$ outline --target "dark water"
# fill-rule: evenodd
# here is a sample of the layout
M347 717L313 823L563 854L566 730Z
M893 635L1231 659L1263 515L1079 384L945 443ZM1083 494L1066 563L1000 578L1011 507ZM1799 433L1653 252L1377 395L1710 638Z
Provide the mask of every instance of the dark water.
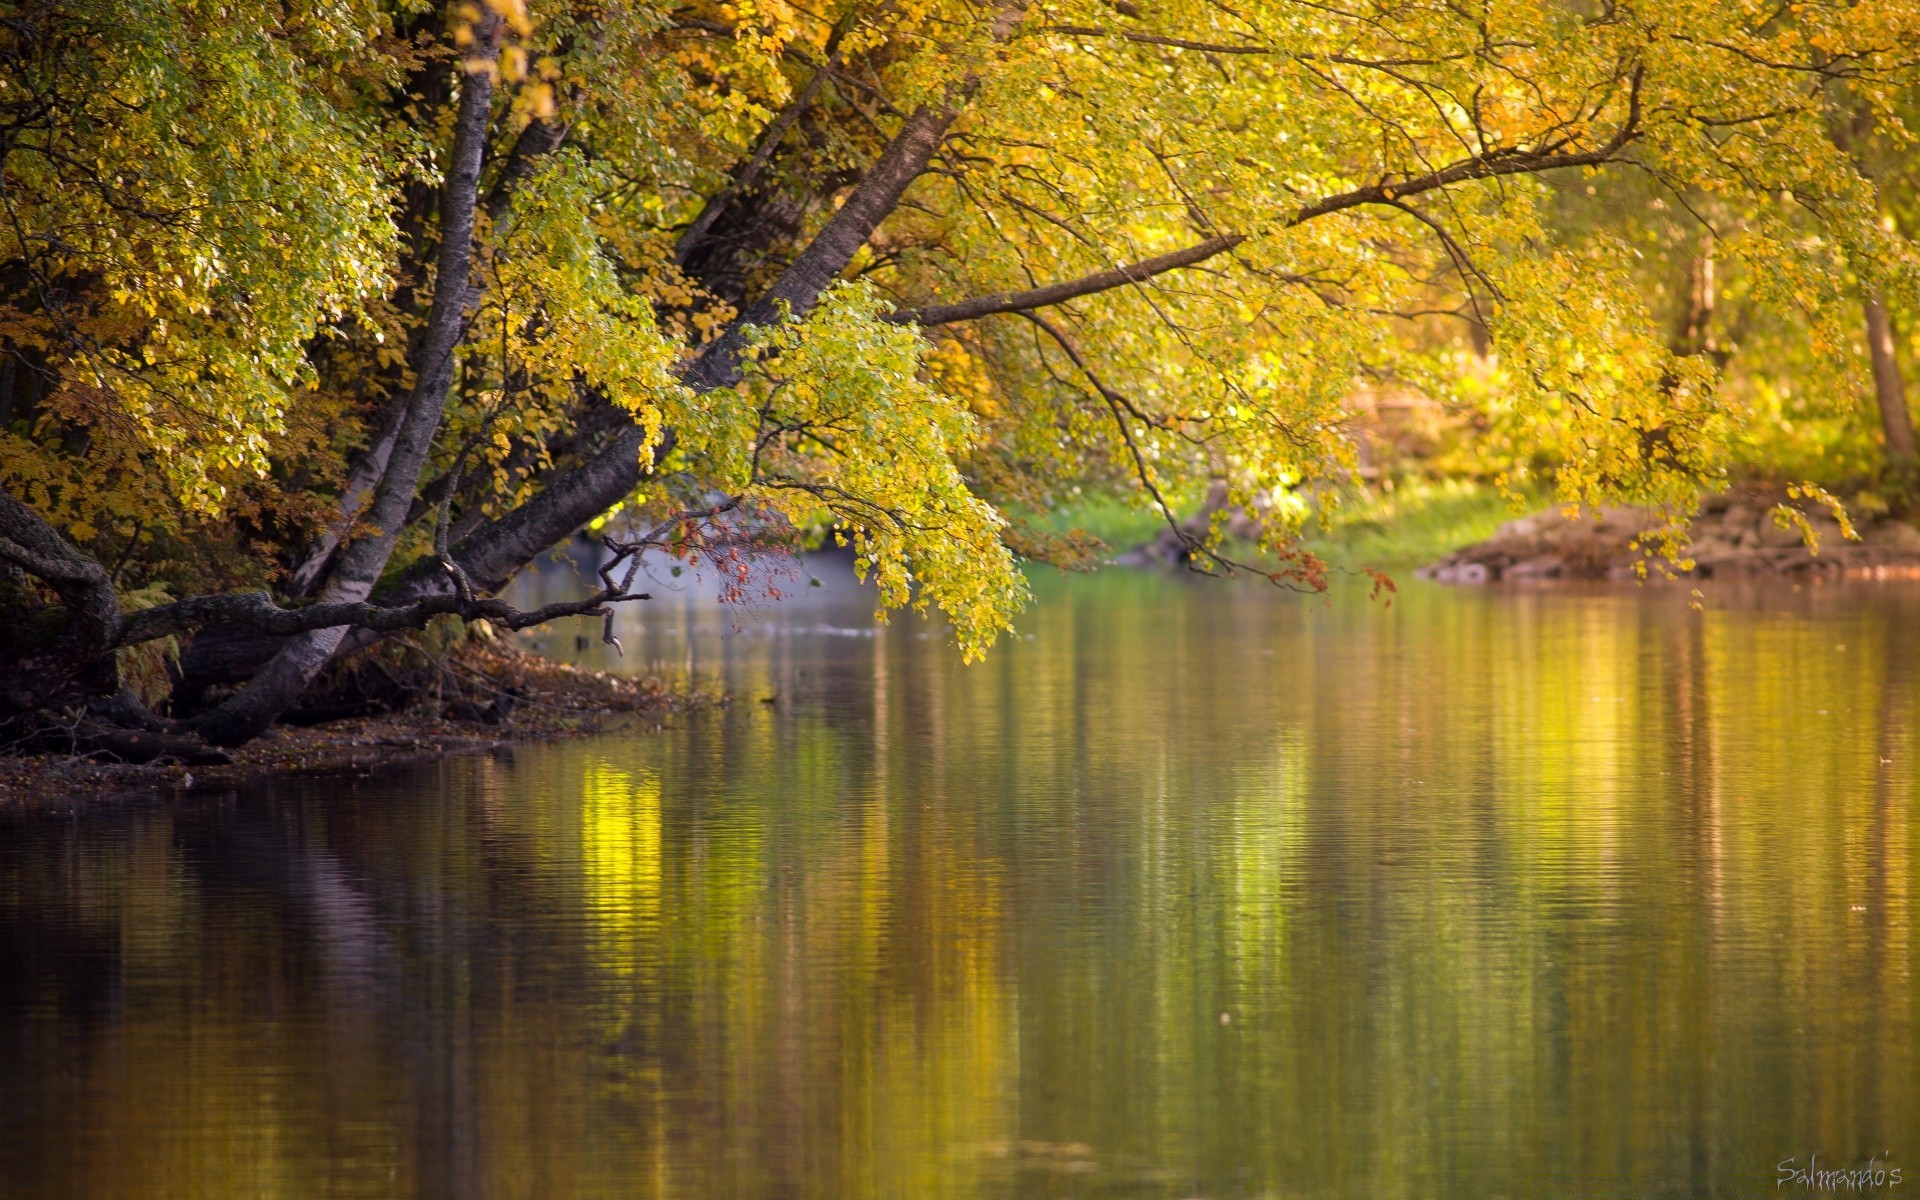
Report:
M417 769L0 821L0 1194L9 1197L1399 1197L1776 1195L1781 1162L1897 1166L1920 1188L1920 1031L1913 931L1920 593L1892 586L1709 596L1696 612L1679 592L1475 592L1411 586L1391 609L1133 575L1044 584L1019 639L970 669L916 620L871 636L860 598L808 588L808 605L732 622L693 598L658 601L631 652L736 691L731 709L667 727Z

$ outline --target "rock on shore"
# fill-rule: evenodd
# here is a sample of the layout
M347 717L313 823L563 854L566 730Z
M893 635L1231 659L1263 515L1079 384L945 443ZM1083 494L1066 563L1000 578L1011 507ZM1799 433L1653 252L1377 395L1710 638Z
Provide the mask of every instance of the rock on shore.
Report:
M1694 562L1691 574L1700 577L1730 574L1819 572L1854 577L1920 577L1920 528L1887 518L1856 521L1859 541L1846 541L1838 524L1824 515L1811 518L1819 549L1811 551L1797 529L1778 526L1767 501L1722 495L1707 500L1690 528L1691 542L1684 555ZM1506 523L1491 538L1453 553L1415 575L1445 582L1474 584L1545 579L1638 579L1637 563L1646 562L1649 578L1662 575L1659 560L1632 546L1635 538L1660 529L1660 518L1646 509L1624 506L1584 512L1570 519L1557 507Z

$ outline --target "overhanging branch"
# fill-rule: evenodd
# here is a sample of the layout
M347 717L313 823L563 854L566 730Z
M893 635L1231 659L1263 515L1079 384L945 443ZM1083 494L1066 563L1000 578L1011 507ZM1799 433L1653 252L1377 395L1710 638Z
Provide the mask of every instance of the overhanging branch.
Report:
M1001 293L948 304L892 313L883 319L897 323L912 323L927 327L963 321L1000 313L1022 313L1038 308L1054 306L1076 298L1143 281L1166 272L1192 266L1230 250L1245 241L1244 236L1215 236L1186 248L1059 283L1015 293Z
M1605 164L1614 160L1640 133L1642 68L1636 67L1629 77L1628 113L1608 141L1589 151L1574 151L1568 141L1533 147L1500 147L1463 159L1423 175L1381 182L1332 195L1302 207L1280 224L1290 229L1326 215L1370 205L1382 205L1407 211L1404 199L1469 181ZM896 311L883 319L929 327L999 314L1021 314L1137 283L1168 272L1193 266L1240 246L1248 235L1220 235L1169 253L1022 292L992 294L948 304Z
M436 617L451 614L466 620L486 619L516 631L566 616L602 616L608 604L651 598L649 594L604 590L582 600L553 603L534 610L521 610L497 598L463 597L456 592L437 593L403 606L383 606L367 602L320 603L291 609L278 606L265 592L236 593L194 598L137 612L128 617L116 642L121 645L133 645L219 623L242 624L279 637L344 626L379 632L396 632L423 627Z
M1085 37L1108 38L1140 44L1190 50L1212 54L1241 55L1268 55L1276 53L1274 47L1256 43L1216 43L1165 35L1104 29L1099 27L1068 25L1050 25L1037 28L1037 32Z

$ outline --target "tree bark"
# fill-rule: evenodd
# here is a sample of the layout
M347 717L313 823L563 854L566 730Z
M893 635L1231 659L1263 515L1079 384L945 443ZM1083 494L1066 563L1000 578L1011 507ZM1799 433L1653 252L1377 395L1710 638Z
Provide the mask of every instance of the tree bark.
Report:
M442 418L453 377L455 351L466 330L482 158L490 125L494 61L499 52L503 22L488 10L475 25L473 50L461 67L467 71L456 116L453 146L442 189L440 237L433 301L415 365L415 383L398 425L386 467L373 491L362 534L336 551L332 570L320 598L323 603L350 603L367 600L388 562L416 492ZM196 721L201 736L218 745L238 745L258 735L295 701L331 657L347 631L343 626L302 633L291 639L240 692Z
M1888 465L1898 470L1911 471L1916 464L1915 437L1910 413L1907 406L1903 379L1896 354L1894 333L1889 313L1879 295L1869 295L1864 303L1868 349L1883 432Z
M677 239L673 258L677 266L687 268L695 252L701 248L711 230L730 205L751 187L778 150L787 133L812 103L839 60L838 43L851 17L836 27L826 48L826 57L803 88L761 133L751 157L733 171L727 185L708 201L692 223Z
M116 692L119 677L112 652L124 615L107 569L73 546L32 508L0 490L0 564L9 569L0 572L0 624L7 632L0 640L0 717L30 713ZM48 606L37 596L25 576L37 578L59 598L59 606Z
M347 537L386 467L406 402L399 371L382 371L390 391L376 411L373 441L350 460L348 475L336 506L336 517L297 561L284 592L291 598L310 598L321 589L334 555ZM408 265L400 271L391 302L396 312L415 315L430 247L438 196L425 180L409 180L402 190L397 217ZM430 59L410 71L399 93L399 101L418 127L429 127L453 99L453 78L441 61ZM444 11L429 9L413 27L401 30L403 37L443 36ZM412 360L418 333L409 339L408 358Z
M872 168L818 235L806 246L764 296L746 310L688 368L682 379L698 392L728 387L741 381L740 355L745 346L748 326L766 327L806 314L900 200L907 187L924 171L959 112L955 106L923 106L909 115Z
M395 397L382 406L379 424L373 443L352 460L346 484L337 503L338 518L323 531L290 576L287 588L288 595L298 598L316 594L326 577L328 569L371 493L384 475L405 410L404 398Z

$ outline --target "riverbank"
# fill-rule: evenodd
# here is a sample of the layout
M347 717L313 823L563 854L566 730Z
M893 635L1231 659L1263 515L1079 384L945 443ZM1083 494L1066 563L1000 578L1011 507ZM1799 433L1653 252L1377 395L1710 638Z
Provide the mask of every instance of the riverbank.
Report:
M350 717L304 726L276 725L267 736L227 753L231 762L203 766L173 762L127 763L69 754L0 755L0 805L58 806L71 801L164 790L240 786L273 777L322 773L365 773L412 760L505 750L516 744L581 736L602 731L618 721L658 724L673 713L725 702L708 696L678 694L656 678L631 679L555 661L506 643L469 640L448 653L443 664L447 682L402 711Z
M1797 578L1920 579L1920 530L1912 522L1856 507L1849 529L1805 500L1793 505L1807 517L1805 526L1775 516L1790 499L1784 490L1755 487L1703 499L1678 560L1663 559L1654 543L1663 522L1654 511L1627 505L1573 514L1539 496L1524 497L1520 508L1496 489L1459 481L1411 480L1309 518L1298 543L1340 572L1369 568L1449 583L1484 584L1504 581L1694 579L1735 576ZM1108 560L1122 566L1174 567L1184 561L1184 546L1164 525L1142 524L1141 514L1107 508L1068 511L1052 519L1058 527L1091 515L1087 530L1111 545L1131 546ZM1226 522L1229 549L1251 556L1243 515ZM1204 535L1208 521L1197 515L1182 523L1188 535Z
M1624 506L1568 515L1557 506L1503 523L1491 536L1455 550L1415 574L1448 583L1477 584L1565 579L1610 580L1818 575L1865 579L1920 579L1920 528L1885 516L1856 516L1851 533L1827 515L1809 515L1806 530L1775 518L1780 495L1727 493L1706 499L1689 530L1689 543L1676 563L1663 559L1645 543L1662 522L1647 509Z
M1517 514L1512 498L1493 487L1464 480L1407 478L1373 488L1366 494L1314 513L1301 530L1300 547L1319 556L1336 569L1356 570L1364 566L1395 572L1415 570L1460 548L1488 538ZM1027 514L1026 519L1049 536L1091 535L1106 548L1105 560L1120 566L1175 566L1180 562L1181 545L1158 513L1102 497L1045 513ZM1253 532L1242 519L1228 521L1229 543L1241 554ZM1179 497L1175 512L1193 514L1203 509L1202 497ZM1206 520L1190 514L1185 518L1189 533L1204 533Z

